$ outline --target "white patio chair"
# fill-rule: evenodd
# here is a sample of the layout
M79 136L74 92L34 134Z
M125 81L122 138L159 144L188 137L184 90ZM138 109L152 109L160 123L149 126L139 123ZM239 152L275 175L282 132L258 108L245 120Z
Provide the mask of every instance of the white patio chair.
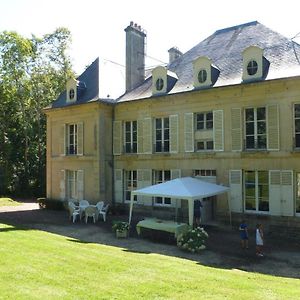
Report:
M77 209L75 205L73 202L69 202L68 205L69 214L69 218L72 219L72 222L75 223L77 215L78 216L80 216L80 212L78 207Z
M106 206L105 204L101 210L100 212L99 210L99 215L102 215L104 223L105 221L106 223L106 216L109 208L109 204L106 204Z
M85 208L85 223L87 223L89 217L92 217L95 224L96 220L98 211L97 210L96 206L92 205L91 205Z
M82 218L85 213L85 209L90 205L88 201L86 200L80 200L79 202L80 218L81 220Z
M102 209L104 205L104 202L102 201L100 201L96 203L97 213L96 220L98 220L100 212Z

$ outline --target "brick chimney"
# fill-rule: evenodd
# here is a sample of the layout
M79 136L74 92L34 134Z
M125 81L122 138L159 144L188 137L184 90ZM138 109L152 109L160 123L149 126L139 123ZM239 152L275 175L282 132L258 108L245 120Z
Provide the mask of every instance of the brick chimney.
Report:
M145 78L145 42L146 34L144 30L140 26L133 22L130 22L130 25L125 29L126 35L126 91L129 91L141 84Z
M169 56L169 64L170 64L175 60L182 55L182 53L177 47L173 47L168 50Z

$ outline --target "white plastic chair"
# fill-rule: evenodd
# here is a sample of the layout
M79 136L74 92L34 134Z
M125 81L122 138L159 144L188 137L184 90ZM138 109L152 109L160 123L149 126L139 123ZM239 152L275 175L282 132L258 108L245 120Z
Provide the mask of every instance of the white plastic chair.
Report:
M106 204L106 206L105 204L101 210L100 212L99 210L99 215L102 215L104 223L105 221L106 223L106 216L109 208L109 204Z
M92 205L91 205L85 208L85 223L87 223L89 217L92 217L93 219L94 224L96 222L97 214L97 210L96 206Z
M80 212L78 207L77 209L75 205L73 202L69 202L68 204L69 216L71 220L72 218L72 222L75 223L77 215L78 216L80 216Z
M82 219L82 218L85 213L85 209L90 205L88 201L86 200L80 200L79 203L80 219Z
M98 220L100 212L102 209L104 205L104 202L102 201L100 201L96 203L97 213L96 219Z

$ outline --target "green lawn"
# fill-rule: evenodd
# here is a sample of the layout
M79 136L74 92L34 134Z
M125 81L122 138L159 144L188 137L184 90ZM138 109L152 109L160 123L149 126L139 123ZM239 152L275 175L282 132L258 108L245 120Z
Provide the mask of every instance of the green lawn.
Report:
M10 198L1 198L0 196L0 207L5 206L13 206L22 205L18 202L17 202Z
M251 299L299 299L300 290L299 279L285 278L246 272L237 270L206 267L189 260L155 254L146 254L130 252L120 248L99 244L85 243L62 236L52 234L41 231L21 229L0 223L0 299L134 299L236 299L240 300Z

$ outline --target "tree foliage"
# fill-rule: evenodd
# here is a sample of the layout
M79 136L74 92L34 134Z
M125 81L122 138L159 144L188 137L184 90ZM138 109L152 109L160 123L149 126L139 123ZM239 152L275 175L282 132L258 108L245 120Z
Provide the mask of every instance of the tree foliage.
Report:
M46 170L46 119L42 110L54 100L64 88L67 79L73 75L68 49L71 42L71 35L68 29L59 28L52 33L39 38L35 36L28 38L22 36L15 32L9 32L5 31L0 33L0 194L13 194L27 196L45 194Z

